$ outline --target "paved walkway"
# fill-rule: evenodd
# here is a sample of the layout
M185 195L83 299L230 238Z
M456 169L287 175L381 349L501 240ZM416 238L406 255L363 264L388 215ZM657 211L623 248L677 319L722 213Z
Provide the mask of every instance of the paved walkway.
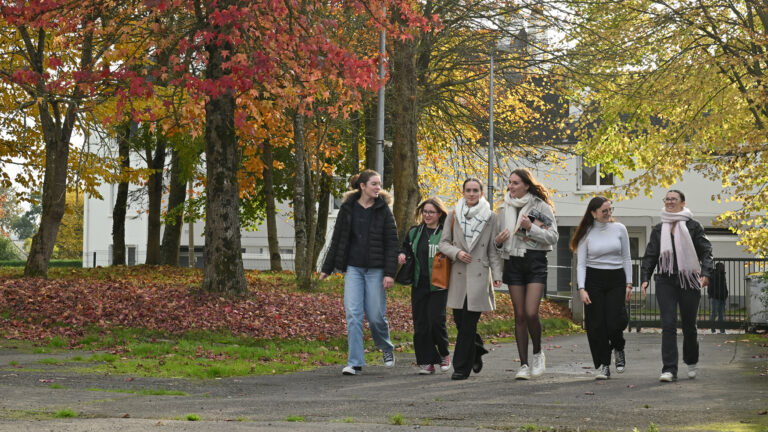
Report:
M174 431L380 431L417 429L427 431L525 430L586 431L648 431L652 422L662 431L768 431L768 375L768 348L740 342L740 335L700 334L701 358L699 375L694 381L686 378L684 365L677 383L658 383L660 368L660 335L652 330L644 333L627 333L627 371L606 381L595 381L585 334L546 339L547 373L532 381L514 381L517 354L514 344L495 345L482 372L464 381L451 381L449 373L418 377L412 364L413 355L399 354L397 366L391 370L377 365L366 367L362 376L341 376L341 366L279 376L243 377L207 381L88 375L60 372L61 367L33 364L34 356L23 356L13 350L0 348L0 431L144 431L151 430ZM148 396L88 389L115 390L164 389L186 391L190 396ZM50 413L69 408L81 415L73 419L50 419ZM11 360L40 371L23 371L9 366ZM201 418L195 422L175 420L194 413ZM393 418L402 418L404 425L392 425ZM291 416L304 418L302 422L286 421ZM66 388L50 389L51 382Z

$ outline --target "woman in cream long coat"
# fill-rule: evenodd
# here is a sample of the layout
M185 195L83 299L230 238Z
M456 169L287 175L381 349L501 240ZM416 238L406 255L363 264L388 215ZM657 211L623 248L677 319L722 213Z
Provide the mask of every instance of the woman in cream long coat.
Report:
M452 379L459 380L468 378L470 371L480 372L482 365L482 355L488 352L483 346L483 341L477 333L477 323L482 312L495 310L495 303L493 287L501 286L502 265L493 241L497 233L496 216L483 196L482 185L479 179L471 178L465 181L463 187L463 196L446 219L439 247L440 251L449 257L453 262L449 284L447 306L452 308L458 332L454 354Z

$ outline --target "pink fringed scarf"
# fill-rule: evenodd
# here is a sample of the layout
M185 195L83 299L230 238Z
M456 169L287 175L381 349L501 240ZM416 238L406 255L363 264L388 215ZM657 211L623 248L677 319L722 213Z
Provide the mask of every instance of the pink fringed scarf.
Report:
M659 272L671 275L674 271L673 257L676 257L677 266L680 283L682 288L700 289L700 275L701 269L694 245L685 222L693 217L691 212L687 207L677 213L669 213L662 209L661 216L662 226L661 231L659 265ZM673 253L672 236L675 235L675 249Z

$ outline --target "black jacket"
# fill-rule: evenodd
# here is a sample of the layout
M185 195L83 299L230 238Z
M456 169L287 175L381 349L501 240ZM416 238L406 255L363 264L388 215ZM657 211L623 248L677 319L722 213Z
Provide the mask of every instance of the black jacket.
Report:
M394 218L389 206L392 200L391 195L382 190L373 205L373 212L369 226L369 254L368 258L370 268L382 268L385 276L395 277L397 269L397 256L399 252L399 244L397 230ZM345 273L347 267L350 245L352 205L360 198L361 191L351 191L344 195L343 203L339 210L330 245L322 267L322 273L331 274L335 269Z
M724 300L728 297L728 291L725 272L714 269L708 288L708 296L715 299Z
M701 269L701 276L705 276L711 279L713 268L712 249L711 244L706 235L703 226L697 221L693 219L689 219L686 224L700 263ZM658 223L652 230L649 242L646 247L645 254L642 259L641 272L641 283L649 281L658 263L660 252L660 239L662 223ZM676 273L677 265L675 260L674 264Z

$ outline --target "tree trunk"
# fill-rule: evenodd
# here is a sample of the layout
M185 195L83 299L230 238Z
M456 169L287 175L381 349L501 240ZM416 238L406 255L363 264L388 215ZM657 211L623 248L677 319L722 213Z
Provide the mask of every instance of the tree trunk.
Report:
M177 267L179 264L179 251L183 221L183 206L186 196L186 182L183 176L179 152L173 148L172 153L171 169L169 185L170 187L168 199L168 213L172 214L171 223L166 223L162 238L161 255L161 264Z
M270 259L270 270L276 272L282 271L282 267L276 223L276 209L273 176L274 165L271 142L269 140L265 140L262 158L265 167L263 171L263 180L264 184L263 188L265 195L268 246Z
M47 101L43 101L38 104L45 143L45 168L41 203L42 211L39 229L32 239L29 255L25 266L24 275L28 277L47 277L48 267L61 221L65 212L66 204L67 174L68 166L69 144L76 114L76 108L74 104L69 105L63 123L59 123L59 119L54 120L48 111Z
M418 152L417 133L419 114L419 99L417 83L418 76L415 61L417 53L417 43L412 40L401 41L396 39L393 43L392 54L393 66L391 84L393 97L392 108L392 124L397 125L393 130L393 160L398 161L395 167L394 177L394 191L395 199L393 211L398 228L398 234L402 239L410 224L410 217L421 199L418 184Z
M154 156L152 154L151 150L147 150L147 158L149 167L152 171L148 180L148 198L149 202L148 217L147 242L146 264L157 265L161 263L161 238L160 234L162 228L161 211L163 196L163 183L166 152L166 140L160 133L156 133L156 146Z
M128 196L129 182L124 178L130 168L130 143L132 126L132 122L126 121L120 128L118 132L118 156L120 160L120 181L118 184L116 198L113 210L112 249L112 265L126 265L125 233L125 222L127 210L127 202Z
M247 288L243 268L241 238L239 215L239 196L237 174L239 167L239 153L234 119L236 103L233 90L222 86L218 95L210 96L205 106L206 116L205 140L207 184L206 189L206 209L204 270L203 291L237 294L245 293ZM231 43L217 40L207 44L208 62L206 69L206 79L216 81L231 73L224 69L224 63L228 61L228 54L235 50ZM228 30L213 25L212 31L227 33ZM225 1L218 4L218 8L224 10L230 5Z
M318 206L315 236L314 250L311 263L313 268L317 268L317 262L320 254L325 244L330 206L331 191L333 180L331 176L324 173L320 175L320 192L318 196Z
M308 290L312 287L311 278L311 267L306 259L309 242L309 236L308 223L306 219L306 200L308 200L306 195L307 175L305 161L306 160L304 142L304 119L303 115L296 113L293 117L296 171L296 176L294 192L295 251L294 260L295 270L298 286L302 289Z
M190 207L188 227L188 265L191 269L195 267L195 251L194 222L192 216L193 213ZM190 201L193 199L193 181L190 179L188 183L188 190Z
M48 267L61 221L65 211L69 147L70 141L78 110L77 102L64 103L49 99L45 84L42 80L37 83L35 91L39 118L45 144L45 171L43 175L43 191L41 201L42 213L38 231L33 237L28 258L25 266L24 275L28 277L47 277ZM44 45L34 44L24 27L21 31L26 46L39 48L28 50L27 55L33 70L42 76L45 72L43 63L44 55ZM86 33L80 48L80 62L83 67L90 67L92 61L93 41L92 33ZM73 92L71 100L76 101L83 96L81 90L77 89ZM39 40L45 40L45 31L41 29L37 31ZM60 117L61 110L65 113Z

